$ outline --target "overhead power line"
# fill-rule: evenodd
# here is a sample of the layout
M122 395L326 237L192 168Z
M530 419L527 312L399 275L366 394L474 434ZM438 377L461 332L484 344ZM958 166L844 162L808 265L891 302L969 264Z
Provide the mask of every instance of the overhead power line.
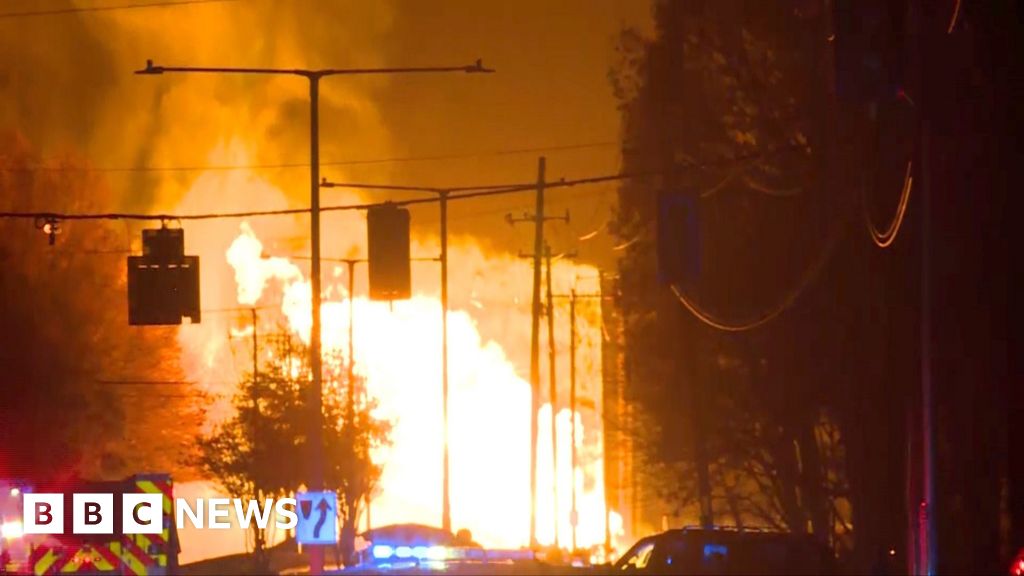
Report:
M308 162L286 162L284 163L257 163L166 166L108 166L92 167L82 166L42 165L19 167L0 167L0 172L30 173L34 172L107 173L143 173L227 171L262 169L297 169L310 167ZM320 162L320 166L349 166L408 163L507 156L577 150L629 145L629 141L602 141L545 146L515 148L478 152L361 159L325 161ZM703 168L719 166L723 163L735 163L770 156L782 151L797 149L804 147L795 145L784 145L770 150L705 162L690 161L685 166Z
M119 212L97 213L19 212L0 212L0 218L13 219L31 219L39 221L110 220L171 221L186 221L308 214L309 208L288 209L190 214L150 214ZM535 183L523 184L493 185L475 187L457 187L450 190L462 191L447 198L451 201L502 195L533 190L537 187ZM440 198L432 197L388 202L379 202L326 206L321 208L322 212L366 210L386 205L405 206L438 203ZM629 174L616 174L611 175L559 181L548 183L547 188L560 188L626 179L638 176ZM367 189L437 191L449 189L427 187L362 184L347 184L337 186Z
M598 142L517 148L470 153L461 153L414 156L325 161L320 163L321 166L352 166L424 162L506 156L551 152L589 149L622 145L622 141L601 141ZM44 165L24 167L0 167L0 172L77 172L120 173L230 171L261 169L296 169L309 167L309 162L293 162L289 163L260 163L166 166L102 167L48 166Z
M753 318L739 321L722 319L704 309L683 291L672 284L671 290L682 305L696 318L706 325L719 330L729 332L742 332L759 328L778 317L790 308L816 279L830 260L836 246L846 228L843 224L839 223L822 249L817 258L805 271L800 280L773 308Z
M139 9L168 7L192 5L212 4L236 2L241 0L166 0L160 1L128 4L51 9L0 13L0 19L12 19L24 17L54 16L86 13L105 12Z
M863 203L864 219L870 235L875 245L881 248L887 248L892 245L896 238L903 222L910 197L913 182L912 173L912 163L908 161L901 194L894 217L887 228L883 231L879 230L875 225L872 219L866 203Z
M95 213L27 212L12 211L0 212L0 219L31 219L39 223L82 220L190 221L308 214L309 208L286 209L188 214L153 214L118 212ZM536 182L447 187L358 183L325 183L327 187L400 191L446 192L458 192L448 195L448 200L454 201L532 191L536 189ZM569 180L563 179L546 183L545 187L551 189L589 185L645 177L664 175L664 172L638 172L593 176ZM675 171L697 169L734 164L796 148L793 144L761 152L755 152L742 155L701 162L692 162L676 167ZM350 204L321 207L321 212L366 210L386 205L405 206L439 203L440 197L424 198L382 202Z

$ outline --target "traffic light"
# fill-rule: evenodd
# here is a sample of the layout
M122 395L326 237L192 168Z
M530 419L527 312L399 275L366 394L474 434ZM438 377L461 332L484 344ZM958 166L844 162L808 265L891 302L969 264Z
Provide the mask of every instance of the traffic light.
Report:
M657 267L658 281L663 284L683 288L696 282L700 273L700 236L697 195L691 192L666 190L659 193L658 200L657 229Z
M390 203L367 210L369 291L371 300L382 300L389 301L407 299L411 296L410 229L410 216L408 210L401 209Z
M199 286L199 257L184 255L184 230L161 228L143 230L143 256L129 256L127 260L129 325L181 325L183 317L188 317L193 324L201 322Z

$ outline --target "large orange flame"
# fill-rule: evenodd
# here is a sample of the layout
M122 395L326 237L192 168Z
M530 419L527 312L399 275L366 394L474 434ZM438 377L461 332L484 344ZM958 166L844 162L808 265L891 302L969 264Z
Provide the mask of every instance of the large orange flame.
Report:
M470 238L454 238L450 247L451 310L449 314L451 499L453 528L469 528L479 542L492 547L516 547L529 543L530 387L528 380L530 263L509 254L487 253ZM394 423L390 446L376 455L385 472L371 506L373 525L408 522L439 525L441 516L442 434L441 385L441 313L436 263L413 264L414 297L391 304L370 301L360 295L366 269L356 269L354 354L357 372L367 377L368 393L379 401L379 416ZM208 225L201 237L190 232L190 244L206 257L203 263L204 292L225 296L221 283L234 284L236 305L272 307L261 311L261 322L282 324L308 342L311 320L307 262L277 256L265 247L260 235L275 246L290 245L290 255L306 249L303 222L266 219L228 227ZM559 473L557 480L559 543L567 548L571 541L571 486L576 483L579 547L605 543L605 517L600 406L600 326L596 306L582 306L578 325L577 369L580 404L576 414L578 463L575 478L571 469L571 415L568 409L568 324L563 305L556 309L559 389L557 427ZM233 370L224 352L224 331L216 316L206 316L201 326L183 328L182 339L190 353L194 376L210 389L230 391L215 384ZM542 383L538 469L537 536L542 544L554 543L554 506L550 407L546 381ZM346 354L348 345L348 296L343 268L327 263L324 267L323 351ZM212 174L198 180L184 205L201 205L228 186L247 201L281 205L285 196L264 181L250 176ZM365 253L365 216L360 212L324 215L324 255ZM578 278L597 276L593 268L556 260L552 274L555 292L566 293ZM436 255L436 238L413 241L413 255ZM621 518L611 513L611 533L621 535Z

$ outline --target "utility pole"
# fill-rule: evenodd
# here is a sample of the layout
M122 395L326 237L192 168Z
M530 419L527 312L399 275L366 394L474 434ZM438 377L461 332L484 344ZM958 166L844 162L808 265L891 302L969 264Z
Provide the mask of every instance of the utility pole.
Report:
M554 548L560 548L559 543L558 452L557 431L557 393L556 370L556 345L554 333L554 316L552 286L552 253L549 245L545 245L546 275L546 308L548 333L549 365L549 398L551 417L552 473L553 510Z
M581 299L603 299L602 295L598 293L594 294L578 294L574 287L568 295L555 294L552 298L567 298L569 302L570 318L569 323L570 333L569 337L570 347L570 388L569 397L571 424L570 428L571 442L571 468L572 472L570 524L572 528L572 552L577 551L577 534L578 520L576 475L578 467L577 446L577 426L576 422L577 404L576 354L577 350L576 317L577 301Z
M575 288L572 288L570 296L570 386L571 450L571 502L570 523L572 531L572 550L573 554L578 549L577 536L578 517L576 479L577 467L577 458L576 391L576 306L577 294Z
M537 486L538 416L540 404L539 339L541 253L544 243L544 196L546 161L545 156L538 159L538 169L535 211L535 235L533 259L532 306L531 311L531 357L530 361L531 397L531 461L530 480L531 502L530 525L530 546L535 549L538 544L536 536Z
M546 307L548 330L549 368L549 398L551 409L552 474L553 481L554 537L554 546L559 549L559 512L560 514L558 487L558 464L557 417L558 411L556 369L556 343L554 325L554 317L552 281L552 253L549 245L545 245L546 275ZM559 255L572 258L576 256L575 252ZM568 213L566 213L565 222L569 221Z
M452 72L475 73L495 72L484 67L480 59L468 66L442 67L372 68L330 69L299 69L224 67L175 67L155 66L149 59L145 68L135 72L142 75L159 75L167 73L242 74L253 75L284 75L304 77L309 84L310 128L310 185L311 295L310 367L312 375L309 456L310 461L309 486L311 490L324 490L322 387L321 320L320 196L319 155L319 86L321 78L343 75L380 75L418 73L448 73ZM324 546L309 546L310 574L322 574L324 565Z
M539 425L538 416L540 405L540 316L542 312L541 293L541 275L545 248L544 233L544 225L549 220L561 220L568 221L568 211L564 217L546 217L544 211L544 197L546 160L544 156L538 159L538 169L536 203L534 215L526 214L520 217L514 217L510 214L506 214L506 221L511 225L522 222L534 223L534 252L529 255L520 254L520 257L529 258L533 261L533 281L531 319L531 360L530 369L531 391L531 460L530 481L531 503L530 526L530 546L535 549L538 545L536 533L537 489L538 434ZM555 531L554 540L557 546L558 537L557 524L557 451L553 450L553 460L556 465L553 469L555 496ZM552 435L554 440L554 399L552 399ZM548 278L548 306L550 309L550 272ZM549 341L553 343L552 331L553 327L549 326ZM552 387L554 382L552 366Z
M539 157L538 164L535 211L533 216L528 215L518 218L506 214L506 221L511 225L520 222L533 222L535 226L533 261L533 272L531 310L530 377L531 390L530 493L531 502L529 532L529 546L535 550L538 546L536 534L537 488L537 465L538 415L540 404L539 339L539 320L541 304L541 255L544 245L544 196L546 161L545 157Z

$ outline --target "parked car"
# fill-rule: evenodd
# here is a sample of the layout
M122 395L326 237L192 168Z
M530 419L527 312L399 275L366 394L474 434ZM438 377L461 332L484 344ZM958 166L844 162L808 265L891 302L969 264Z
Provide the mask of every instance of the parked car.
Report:
M839 574L834 556L829 548L808 535L775 532L727 529L684 528L671 530L641 539L611 567L615 573L668 574Z

